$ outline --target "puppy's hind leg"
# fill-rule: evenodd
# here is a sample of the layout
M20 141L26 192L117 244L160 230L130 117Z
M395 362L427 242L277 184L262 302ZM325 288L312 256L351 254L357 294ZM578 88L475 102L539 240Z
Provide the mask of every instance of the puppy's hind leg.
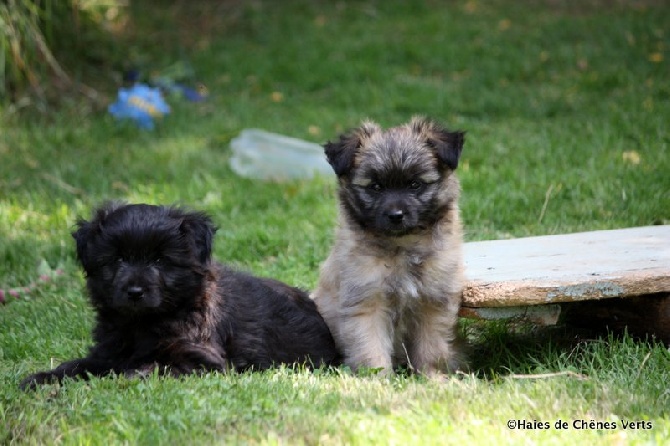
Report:
M382 297L367 300L356 305L344 309L339 330L345 357L345 364L356 370L363 368L380 369L382 374L388 374L392 372L393 333L392 312Z

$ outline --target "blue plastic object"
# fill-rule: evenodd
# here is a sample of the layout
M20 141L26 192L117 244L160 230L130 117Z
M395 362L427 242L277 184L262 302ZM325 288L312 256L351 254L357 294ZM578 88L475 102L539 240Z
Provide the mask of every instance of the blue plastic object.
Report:
M118 94L118 99L108 107L109 113L117 119L129 119L134 121L140 128L147 129L154 129L154 119L161 118L165 115L170 113L170 107L165 101L159 89L150 87L144 84L138 83L129 88L120 88Z

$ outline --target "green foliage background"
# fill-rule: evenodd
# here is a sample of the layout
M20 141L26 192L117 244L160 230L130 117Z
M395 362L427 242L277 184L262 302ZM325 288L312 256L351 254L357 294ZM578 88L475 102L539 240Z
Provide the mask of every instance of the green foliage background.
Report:
M228 166L230 140L244 128L257 127L322 144L368 117L386 126L400 124L414 114L427 115L468 133L459 174L463 186L462 211L468 241L670 223L670 87L667 81L670 9L664 2L558 1L306 1L135 1L121 7L112 27L93 30L90 42L72 8L96 3L8 1L1 4L5 94L0 127L0 291L36 285L0 307L0 444L315 443L332 444L424 443L665 444L670 437L670 353L659 341L616 334L582 333L565 326L547 330L513 324L463 321L462 330L471 343L474 374L439 383L402 375L387 379L351 375L345 370L313 373L280 369L269 373L144 380L102 379L47 387L29 395L18 391L17 384L24 375L87 352L92 321L70 235L77 217L86 217L102 200L118 198L134 202L180 203L209 212L219 226L214 248L217 259L309 289L316 283L319 266L330 249L337 208L333 178L276 182L256 181L237 177ZM170 96L171 111L151 133L113 120L100 105L113 101L124 67L136 67L144 77L186 62L210 91L209 100L196 104ZM11 79L6 14L17 5L49 11L64 31L43 29L42 18L28 18L49 41L49 49L73 82L63 87L57 81L40 97L21 72ZM617 430L511 431L507 419L615 421ZM26 50L45 92L55 77L36 50ZM623 430L621 420L651 420L653 430ZM96 89L92 96L79 82Z

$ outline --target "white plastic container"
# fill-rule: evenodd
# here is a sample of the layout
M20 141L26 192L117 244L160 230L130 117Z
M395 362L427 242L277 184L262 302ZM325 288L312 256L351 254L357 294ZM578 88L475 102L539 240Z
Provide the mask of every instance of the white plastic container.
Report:
M311 178L316 174L323 176L334 176L334 172L326 159L323 148L317 144L298 139L264 131L259 129L244 129L239 135L231 141L231 147L233 154L230 160L230 165L234 172L245 178L279 180Z

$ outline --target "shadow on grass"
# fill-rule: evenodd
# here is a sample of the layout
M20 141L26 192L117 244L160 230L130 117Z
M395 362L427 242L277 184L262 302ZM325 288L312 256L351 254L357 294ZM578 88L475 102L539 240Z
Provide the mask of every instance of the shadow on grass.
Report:
M607 349L614 344L627 345L635 349L639 348L650 349L662 344L658 339L641 335L631 335L625 327L611 330L604 325L596 328L584 328L565 324L548 327L541 327L507 321L479 321L467 323L466 330L470 349L469 353L471 369L477 378L494 381L509 375L548 374L565 372L586 373L590 371L588 356L603 355L603 346Z

